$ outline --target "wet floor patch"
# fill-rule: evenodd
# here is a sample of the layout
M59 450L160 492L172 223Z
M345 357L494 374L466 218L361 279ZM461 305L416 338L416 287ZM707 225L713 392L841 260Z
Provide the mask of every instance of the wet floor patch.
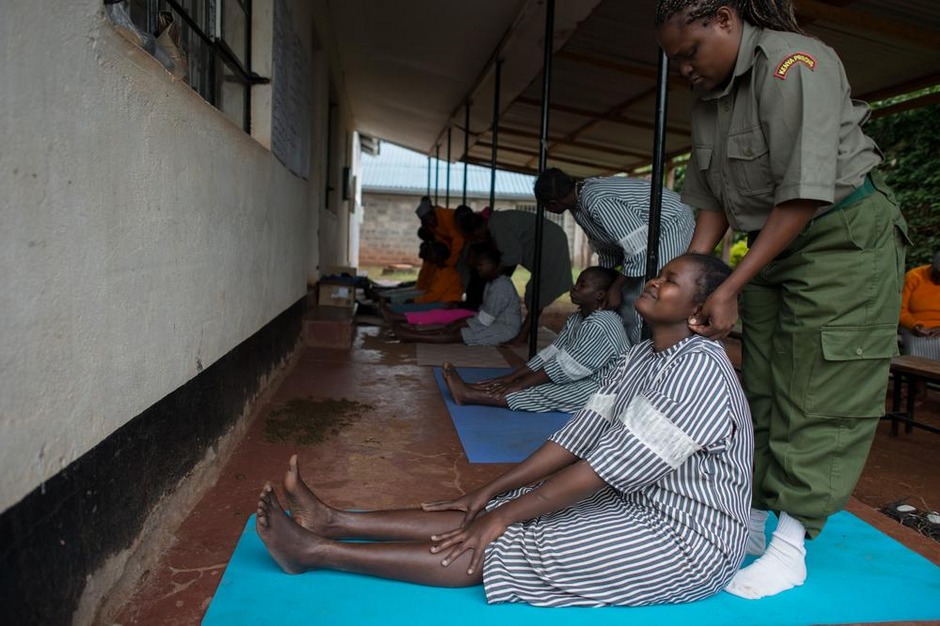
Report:
M285 403L283 407L273 410L266 418L264 424L264 440L270 443L291 443L295 445L308 445L324 441L337 434L345 427L352 423L365 412L375 408L371 405L343 399L294 398Z

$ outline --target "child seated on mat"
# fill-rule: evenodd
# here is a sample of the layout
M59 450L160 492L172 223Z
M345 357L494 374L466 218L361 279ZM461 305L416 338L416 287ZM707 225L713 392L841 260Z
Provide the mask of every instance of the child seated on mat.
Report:
M270 483L264 485L257 507L256 530L275 561L288 573L332 569L442 587L484 585L487 602L522 602L542 606L639 605L688 602L718 593L732 577L744 558L751 489L752 431L749 410L737 377L720 343L692 333L687 322L731 270L714 257L686 254L668 263L657 278L649 281L635 305L652 328L652 338L631 347L586 406L531 456L489 483L457 499L423 504L420 508L385 511L348 511L332 508L318 499L301 478L296 456L291 458L283 483L291 515L285 514ZM370 542L343 542L343 538L375 540Z
M571 301L579 308L569 318L553 343L517 369L504 376L477 383L465 383L451 364L444 363L443 377L457 404L476 404L505 407L515 410L547 412L554 411L573 412L581 408L598 388L608 372L615 367L618 357L628 348L628 339L618 312L604 309L606 293L618 275L617 270L595 266L582 271L570 293Z
M479 311L470 317L455 321L442 328L432 329L414 329L406 328L389 318L392 330L399 339L406 341L433 343L464 343L468 345L497 345L515 337L521 327L521 309L520 298L511 280L503 274L498 250L490 246L482 246L474 250L477 272L486 283L482 304Z

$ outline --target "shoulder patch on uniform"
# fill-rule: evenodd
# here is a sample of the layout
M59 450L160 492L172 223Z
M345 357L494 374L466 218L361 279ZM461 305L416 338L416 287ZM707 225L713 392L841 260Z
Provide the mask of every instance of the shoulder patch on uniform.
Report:
M814 70L816 65L816 59L811 55L804 52L797 52L789 55L781 61L774 72L774 76L779 79L785 79L790 69L797 63L801 63L808 67L810 70Z

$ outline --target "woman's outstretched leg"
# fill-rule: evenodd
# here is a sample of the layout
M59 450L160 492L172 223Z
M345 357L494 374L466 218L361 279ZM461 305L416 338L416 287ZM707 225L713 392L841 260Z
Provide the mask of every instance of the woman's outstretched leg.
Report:
M496 394L471 385L464 381L451 363L444 363L442 367L443 378L457 405L474 404L503 407L509 407L503 394Z
M289 505L292 519L303 528L321 537L334 539L351 538L378 540L409 540L426 541L433 535L458 528L465 514L459 511L426 512L420 509L409 509L357 512L339 510L324 504L301 478L297 455L292 455L288 469L284 477L283 486Z
M429 540L379 543L345 543L323 538L305 529L288 517L280 505L269 482L261 492L257 508L256 529L271 555L285 572L294 574L315 569L330 569L442 587L461 587L482 584L482 572L466 573L472 557L468 551L446 566L442 564L443 555L430 552L434 543Z

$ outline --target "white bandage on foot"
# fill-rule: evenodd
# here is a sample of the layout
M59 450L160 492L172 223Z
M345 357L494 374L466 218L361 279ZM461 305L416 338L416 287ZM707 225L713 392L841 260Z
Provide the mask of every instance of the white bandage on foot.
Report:
M777 594L803 584L806 578L804 539L805 529L801 523L785 513L781 513L777 529L772 536L771 543L761 557L745 568L739 570L725 589L729 593L747 599L756 599Z
M763 554L766 548L765 526L770 512L752 508L750 514L748 525L748 532L746 544L746 554L749 555L759 556Z

